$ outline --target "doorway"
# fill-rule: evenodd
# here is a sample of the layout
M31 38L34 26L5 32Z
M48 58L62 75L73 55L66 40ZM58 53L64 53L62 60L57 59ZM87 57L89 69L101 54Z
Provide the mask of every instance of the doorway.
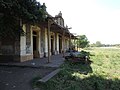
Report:
M38 58L39 56L38 43L38 33L35 31L33 31L33 56L34 58Z
M51 38L51 54L54 55L54 39L52 35Z
M59 53L62 53L62 38L59 34Z

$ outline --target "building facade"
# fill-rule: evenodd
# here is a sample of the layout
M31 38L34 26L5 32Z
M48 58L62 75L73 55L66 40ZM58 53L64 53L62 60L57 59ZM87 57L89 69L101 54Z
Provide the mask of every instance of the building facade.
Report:
M64 19L62 17L62 13L60 12L59 14L54 17L52 17L51 16L52 22L50 25L50 38L48 38L48 22L47 22L43 24L38 24L34 25L26 24L27 23L22 24L22 27L25 33L25 35L20 35L18 40L10 39L9 37L4 40L0 40L0 62L7 62L11 61L22 62L34 59L34 58L38 58L47 57L49 52L48 51L48 45L51 45L50 46L50 55L54 55L62 53L69 49L71 46L70 41L71 43L71 35L72 35L69 31L67 27L65 27L64 23ZM50 43L51 44L48 44L48 39Z

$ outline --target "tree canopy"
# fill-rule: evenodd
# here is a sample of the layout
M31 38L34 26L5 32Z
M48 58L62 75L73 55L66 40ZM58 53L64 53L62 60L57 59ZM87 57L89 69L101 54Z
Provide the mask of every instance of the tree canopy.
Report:
M16 36L16 34L19 34L22 30L22 28L20 26L20 20L24 20L24 22L29 23L37 23L45 20L46 16L46 8L45 4L41 5L40 3L35 0L0 0L0 36L4 36L8 34L10 34L12 36Z
M99 41L95 41L97 42L90 45L92 47L99 47L106 46Z
M78 38L77 43L79 48L84 48L88 46L89 44L89 42L86 36L87 35L79 35Z
M99 41L96 41L95 45L96 43L96 47L101 47L102 45L103 44Z

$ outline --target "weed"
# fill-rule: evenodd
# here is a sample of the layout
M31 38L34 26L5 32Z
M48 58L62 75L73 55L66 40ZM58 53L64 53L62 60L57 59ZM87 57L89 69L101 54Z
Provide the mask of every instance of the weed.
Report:
M120 90L120 49L107 49L97 48L93 49L93 48L88 50L91 54L92 52L92 56L90 56L90 57L93 62L91 65L81 64L74 64L66 61L60 68L62 68L62 72L61 70L60 73L59 73L53 78L46 83L42 84L40 83L36 83L36 84L40 89L47 90Z

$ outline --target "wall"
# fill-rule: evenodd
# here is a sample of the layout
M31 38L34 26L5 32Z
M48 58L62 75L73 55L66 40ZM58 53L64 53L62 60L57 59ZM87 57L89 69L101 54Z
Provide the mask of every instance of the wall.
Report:
M49 56L48 55L48 39L47 32L47 28L45 28L45 57Z
M29 28L28 27L28 25L24 24L23 27L23 29L26 34L26 35L20 37L20 62L27 61L33 59L33 55L32 46L31 40L32 42L32 33L31 26L29 26ZM27 29L29 29L29 32L30 35L28 35L28 30ZM29 41L29 42L28 43L28 41Z

